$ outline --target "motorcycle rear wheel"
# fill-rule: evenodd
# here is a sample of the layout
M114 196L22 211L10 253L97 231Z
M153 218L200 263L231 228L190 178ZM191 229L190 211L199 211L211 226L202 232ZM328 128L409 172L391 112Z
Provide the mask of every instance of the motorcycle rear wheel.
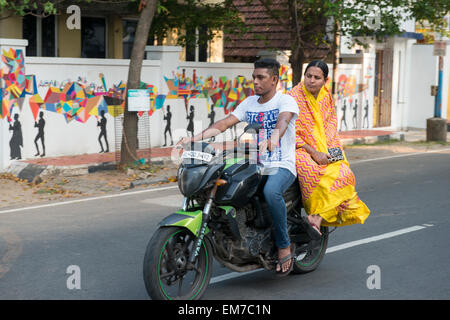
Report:
M143 273L146 290L151 298L157 300L196 300L201 298L205 291L209 283L212 272L212 251L208 241L203 242L198 256L194 268L190 270L187 267L187 262L194 245L195 236L186 228L170 227L164 227L157 230L149 242L145 254L143 266Z
M301 274L306 273L313 271L318 267L322 260L325 254L327 248L328 240L328 228L322 226L320 229L323 237L319 240L312 240L307 246L303 245L297 246L296 251L297 258L294 264L293 273L297 274Z

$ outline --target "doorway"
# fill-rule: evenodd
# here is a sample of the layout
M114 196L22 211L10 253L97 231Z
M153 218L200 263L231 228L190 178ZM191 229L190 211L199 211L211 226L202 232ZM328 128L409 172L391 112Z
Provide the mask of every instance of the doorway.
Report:
M393 54L393 49L385 49L376 51L375 72L374 101L373 116L373 127L386 127L391 125L391 111L392 89Z

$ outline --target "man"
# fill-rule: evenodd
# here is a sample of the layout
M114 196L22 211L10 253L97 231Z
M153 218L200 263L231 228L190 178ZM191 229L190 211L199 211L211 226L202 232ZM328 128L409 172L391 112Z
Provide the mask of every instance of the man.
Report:
M39 119L38 123L37 120L34 125L34 127L38 128L38 132L34 140L37 152L35 155L36 156L46 157L45 156L45 150L44 133L45 121L43 117L44 116L44 112L42 110L39 114ZM40 153L38 145L38 143L37 143L40 138L43 150L43 152L41 155Z
M21 128L21 124L19 120L19 115L17 112L14 116L14 121L13 125L9 124L9 130L13 131L13 133L9 143L10 145L10 154L11 160L20 160L21 158L21 146L23 149L23 137ZM8 121L10 121L9 118Z
M173 142L171 130L171 122L172 114L170 110L170 105L167 106L167 112L165 116L164 114L163 120L166 120L166 126L164 132L164 136L165 142L163 146L166 146L167 144L167 132L169 133L171 141L171 145L173 145Z
M262 59L254 63L253 79L255 95L247 97L228 117L214 123L201 133L192 137L184 137L177 143L179 145L209 138L222 132L242 121L249 123L259 123L263 127L258 136L263 141L259 141L260 153L260 161L264 164L265 172L269 172L264 189L264 195L272 217L275 241L278 251L279 262L276 267L277 274L281 276L287 275L292 270L294 254L287 231L287 217L286 206L282 195L286 190L296 179L295 158L295 121L298 115L298 106L293 98L276 90L279 79L280 64L275 59Z
M99 144L100 142L101 149L100 153L108 153L109 151L109 144L108 142L106 128L107 120L105 116L105 112L103 109L101 112L101 119L97 124L100 128L100 133L98 138ZM101 139L102 137L104 138L106 146L106 151L104 150Z

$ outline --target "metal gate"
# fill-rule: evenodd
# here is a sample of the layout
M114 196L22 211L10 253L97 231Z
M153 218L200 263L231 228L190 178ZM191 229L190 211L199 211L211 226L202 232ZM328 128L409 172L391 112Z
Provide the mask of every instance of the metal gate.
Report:
M136 139L137 151L137 157L135 160L135 164L142 164L151 162L151 153L150 120L150 115L146 112L138 115L138 130ZM124 116L123 114L115 118L115 159L117 164L120 163L121 157L121 149L123 130L123 122Z

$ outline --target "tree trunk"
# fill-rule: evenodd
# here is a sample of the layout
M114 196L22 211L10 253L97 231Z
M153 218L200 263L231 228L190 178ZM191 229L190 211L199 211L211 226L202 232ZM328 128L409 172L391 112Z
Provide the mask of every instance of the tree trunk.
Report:
M292 83L293 87L297 85L302 80L303 70L303 65L305 60L304 55L302 48L301 48L296 47L293 51L289 59L291 66L293 74L292 77Z
M301 21L299 20L298 11L297 0L288 0L288 9L291 27L291 35L293 42L293 44L291 52L291 56L289 57L289 61L291 65L293 75L292 76L292 87L296 86L302 79L303 64L305 59L304 54L304 49L302 46L301 30L300 32Z
M332 90L333 100L336 101L337 97L337 71L340 59L340 40L339 29L339 25L336 21L334 24L334 36L332 48L333 56L333 61L332 82Z
M141 0L141 4L143 6L137 26L131 56L128 75L127 85L127 89L138 89L140 85L142 64L143 61L149 32L157 4L157 0ZM137 137L138 121L137 112L132 112L128 111L128 105L127 92L126 97L123 126L123 133L121 147L121 155L120 164L123 165L128 164L133 161L137 160Z

